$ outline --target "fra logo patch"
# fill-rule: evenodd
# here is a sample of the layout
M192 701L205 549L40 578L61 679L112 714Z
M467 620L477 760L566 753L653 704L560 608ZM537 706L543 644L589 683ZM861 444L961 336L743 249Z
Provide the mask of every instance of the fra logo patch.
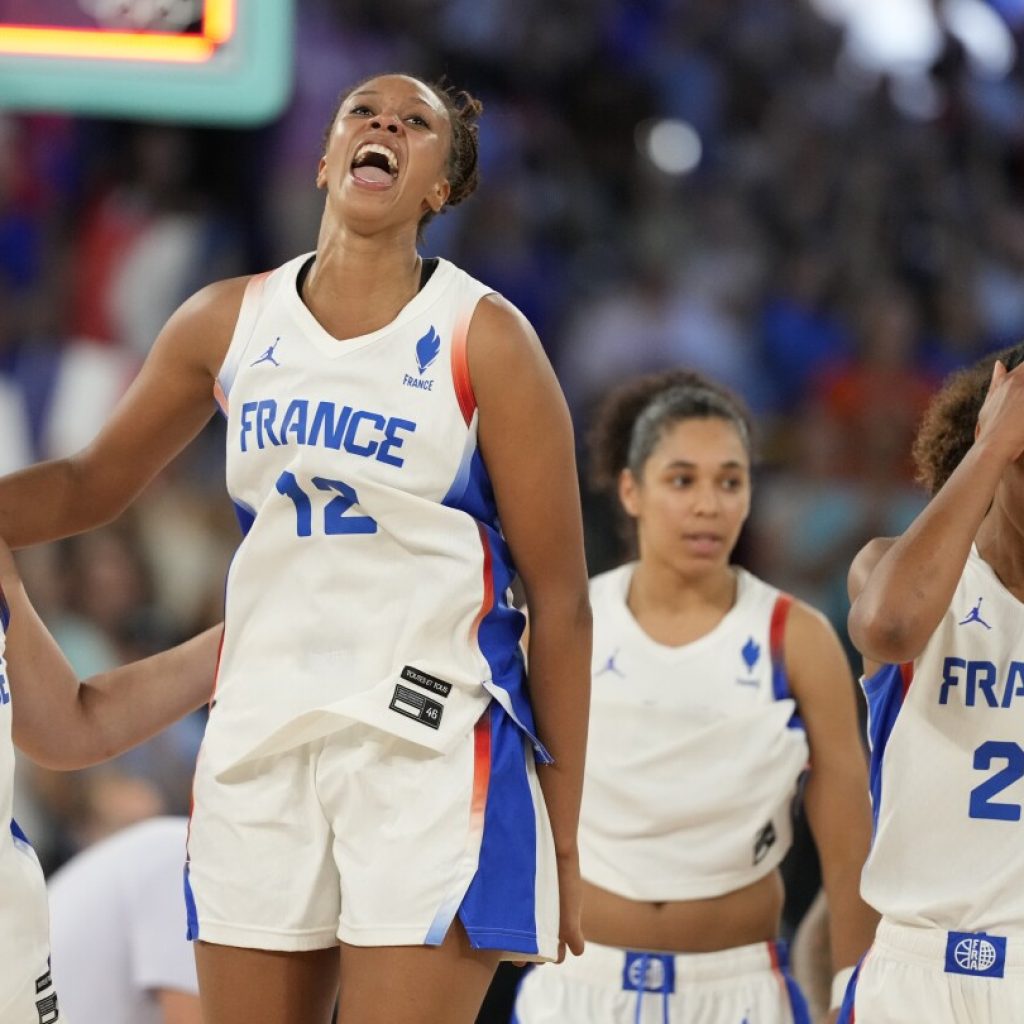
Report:
M436 730L440 728L443 712L443 706L438 702L422 694L397 683L389 708Z
M777 834L772 821L769 821L758 833L755 839L753 854L753 864L756 865L765 857L771 848L777 842Z
M945 972L980 977L1002 978L1004 974L1006 950L1006 938L982 933L970 933L948 932L945 962Z
M674 957L670 955L626 951L622 987L624 991L640 991L670 994L675 992Z

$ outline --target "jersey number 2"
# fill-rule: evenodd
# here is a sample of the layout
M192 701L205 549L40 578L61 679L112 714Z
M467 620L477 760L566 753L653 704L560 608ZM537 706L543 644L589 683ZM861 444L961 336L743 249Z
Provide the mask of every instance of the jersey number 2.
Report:
M371 516L345 515L358 501L357 492L349 485L341 481L315 477L311 481L318 490L337 492L337 496L328 501L323 510L323 527L325 535L354 534L371 534L377 532L378 524ZM291 500L295 506L297 535L301 537L312 536L312 505L310 498L300 486L294 474L285 470L275 483L277 491Z
M980 771L990 770L993 761L1005 760L1005 767L973 789L970 796L969 817L982 818L1009 821L1020 821L1022 807L1018 804L993 802L992 798L1015 782L1024 777L1024 750L1016 743L1005 741L986 741L974 751L973 768Z

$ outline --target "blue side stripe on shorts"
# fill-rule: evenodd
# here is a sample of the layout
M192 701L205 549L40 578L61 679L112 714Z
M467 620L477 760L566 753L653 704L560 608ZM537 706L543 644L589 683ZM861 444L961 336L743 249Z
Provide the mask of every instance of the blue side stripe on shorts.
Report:
M491 722L491 771L478 869L466 893L458 913L474 948L494 948L530 954L538 953L535 906L537 840L535 810L526 767L527 749L524 735L497 702L492 702L488 712Z
M863 962L863 956L856 966L847 988L842 1002L836 1024L854 1024L855 1019L854 1014L856 991L859 975Z
M190 863L186 861L183 870L183 880L187 927L186 938L190 941L197 941L200 937L200 932L196 905L190 882Z

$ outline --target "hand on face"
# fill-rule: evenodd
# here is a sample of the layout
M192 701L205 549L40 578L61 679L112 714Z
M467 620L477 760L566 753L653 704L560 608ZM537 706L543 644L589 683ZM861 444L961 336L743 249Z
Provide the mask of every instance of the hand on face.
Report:
M1009 462L1016 461L1024 452L1024 364L1019 365L1009 372L1001 361L997 360L994 365L988 392L978 416L977 439L993 443Z

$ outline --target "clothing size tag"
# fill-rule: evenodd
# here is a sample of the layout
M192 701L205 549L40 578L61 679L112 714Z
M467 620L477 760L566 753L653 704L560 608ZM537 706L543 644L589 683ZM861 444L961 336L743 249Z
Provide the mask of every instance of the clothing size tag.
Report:
M443 712L443 705L427 697L400 684L396 684L395 690L390 705L390 709L420 722L434 729L439 729Z

